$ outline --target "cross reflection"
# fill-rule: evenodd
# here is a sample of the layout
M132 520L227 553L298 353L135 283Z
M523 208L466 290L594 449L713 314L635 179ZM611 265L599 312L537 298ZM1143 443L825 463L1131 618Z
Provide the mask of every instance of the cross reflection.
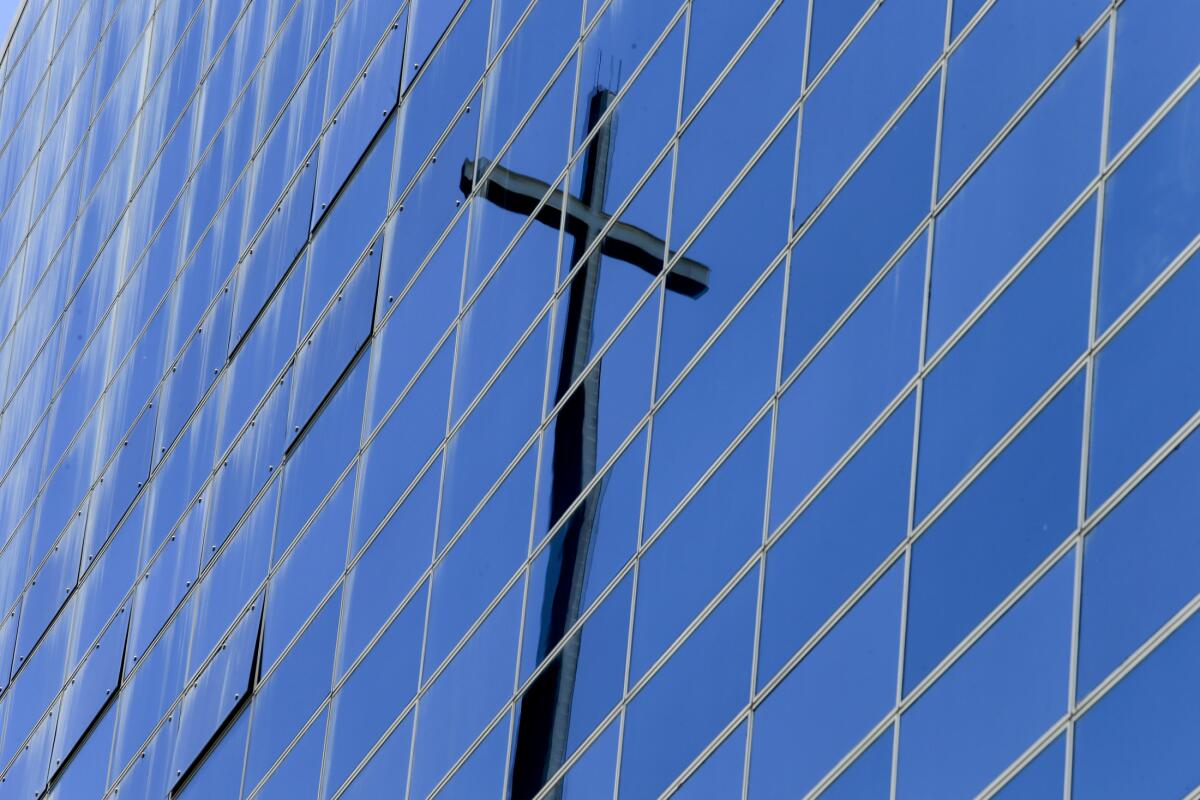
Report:
M666 242L649 232L617 220L605 231L612 218L603 210L612 158L615 115L604 116L616 95L607 89L596 89L588 100L588 129L596 132L585 153L583 185L578 198L533 177L516 173L483 159L464 161L459 185L465 196L476 190L480 198L521 216L534 214L537 221L557 229L560 223L573 242L570 265L586 259L570 282L555 397L561 399L580 377L589 360L603 256L622 261L656 276L663 270ZM529 689L522 701L514 751L511 796L516 800L533 797L565 760L580 637L573 638ZM555 647L579 617L590 558L599 494L593 491L574 512L550 544L538 635L538 656ZM600 364L596 365L573 391L558 413L551 465L550 518L557 521L596 473ZM708 267L683 257L665 278L666 289L695 299L708 289ZM479 185L474 178L491 168L491 172Z

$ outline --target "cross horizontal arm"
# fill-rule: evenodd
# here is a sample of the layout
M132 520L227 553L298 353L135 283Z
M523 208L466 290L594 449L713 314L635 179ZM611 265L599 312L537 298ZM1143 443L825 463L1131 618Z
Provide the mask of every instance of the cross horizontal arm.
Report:
M535 212L537 221L556 228L562 219L565 193L561 190L551 191L548 183L498 165L493 168L480 193L483 198L508 211L525 215ZM634 265L653 275L661 273L666 245L663 240L640 228L618 221L605 234L600 250L605 255ZM689 259L681 257L675 264L666 278L666 289L691 297L696 297L708 290L709 267ZM567 195L566 227L568 232L578 237L586 237L601 230L611 219L610 215L594 210L575 197ZM459 187L467 196L475 187L474 175L485 173L492 164L488 159L482 157L477 163L469 159L464 160ZM548 192L549 196L539 210L538 204Z

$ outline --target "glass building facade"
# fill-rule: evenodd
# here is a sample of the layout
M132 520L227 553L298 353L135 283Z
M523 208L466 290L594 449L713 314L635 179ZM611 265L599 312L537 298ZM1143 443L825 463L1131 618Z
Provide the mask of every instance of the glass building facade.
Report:
M0 59L0 799L247 800L706 798L1167 798L1196 796L1200 694L1200 292L1200 3L1177 0L27 0Z

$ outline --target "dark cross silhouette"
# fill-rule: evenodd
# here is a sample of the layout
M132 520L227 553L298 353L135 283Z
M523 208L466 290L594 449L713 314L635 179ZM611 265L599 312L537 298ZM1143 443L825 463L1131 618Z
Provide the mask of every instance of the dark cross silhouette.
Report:
M561 223L573 242L570 265L587 259L572 279L568 294L556 395L560 400L580 376L589 361L602 255L626 262L657 276L662 271L667 250L664 240L624 222L615 222L595 249L587 253L610 218L603 210L611 160L614 115L600 121L616 95L600 88L590 96L588 130L599 127L586 152L581 197L573 197L536 178L512 172L485 159L464 161L459 185L465 196L477 189L479 197L517 214L536 214L536 220L556 229ZM580 641L577 635L541 674L522 699L514 753L511 792L512 800L528 800L564 762ZM600 491L593 491L574 512L549 546L538 643L539 658L555 646L579 617ZM558 413L552 457L551 520L558 520L596 473L600 369L598 364L575 388ZM708 268L689 259L680 259L665 279L666 288L689 297L699 297L708 288ZM478 186L474 178L492 167L490 175ZM549 198L539 209L539 203L549 192Z

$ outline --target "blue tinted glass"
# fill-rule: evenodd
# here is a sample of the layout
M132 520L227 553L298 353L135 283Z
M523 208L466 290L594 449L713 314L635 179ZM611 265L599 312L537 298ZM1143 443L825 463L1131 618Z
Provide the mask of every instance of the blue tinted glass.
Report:
M570 769L560 784L563 800L607 800L613 796L620 727L619 722L613 722Z
M822 800L860 800L864 798L882 798L890 796L894 727L890 727L881 735L844 770L829 787L817 796Z
M765 401L774 386L783 274L777 270L756 292L708 351L660 408L654 419L649 471L645 519L645 530L653 531L700 475ZM722 396L722 403L715 407L710 401L713 396Z
M970 22L987 0L955 0L952 4L951 39L955 39L969 21Z
M907 529L914 401L908 400L897 409L772 546L767 555L758 670L759 688L771 679L788 658L803 645L902 540ZM873 498L871 503L860 502L868 494Z
M511 693L515 668L517 631L520 623L520 605L523 586L519 581L505 596L450 662L426 692L417 708L416 740L413 747L411 791L420 796L427 796L449 768L480 733Z
M346 800L372 800L385 794L397 786L403 785L407 779L409 765L408 761L411 749L413 716L410 712L390 734L373 756L340 796Z
M460 345L456 368L452 423L457 421L550 298L557 270L559 236L557 227L553 228L535 223L522 233L514 246L468 309L460 326Z
M1187 535L1200 515L1196 477L1200 476L1200 436L1191 435L1110 512L1085 539L1077 693L1083 697L1138 646L1195 595L1197 588L1193 566L1200 557L1194 537Z
M1177 358L1171 343L1196 340L1200 318L1194 312L1200 287L1200 258L1193 257L1141 310L1097 356L1093 392L1094 398L1089 459L1088 510L1093 510L1104 500L1194 412L1200 399L1200 370L1192 360Z
M795 143L793 129L789 124L760 158L692 244L683 253L683 261L677 263L672 274L668 276L657 384L660 389L669 386L696 351L778 254L785 243L788 225L786 209L791 189L790 175ZM689 283L673 287L671 280L674 275L688 276L695 269L705 277L702 294L696 295ZM694 268L693 262L704 270Z
M880 5L851 43L812 91L803 108L795 213L799 222L808 216L928 70L940 52L944 34L945 7L922 0L901 0Z
M689 40L691 44L684 80L684 116L688 114L763 16L769 5L763 0L732 4L709 0L702 0L693 4L689 18ZM794 32L797 41L803 41L803 29Z
M632 700L626 712L620 772L620 795L657 797L748 701L753 637L753 619L757 593L758 573L754 569L734 588Z
M904 687L911 690L961 639L1076 527L1084 381L1079 377L1066 387L931 525L913 547L908 603Z
M263 672L269 670L284 648L343 572L354 488L354 474L353 470L333 492L302 535L274 572L267 593L267 611L264 625L261 658Z
M896 798L913 798L974 796L1066 711L1074 569L1073 554L1060 561L923 695L901 718Z
M119 681L122 652L128 621L128 614L118 613L111 625L91 648L86 659L65 688L58 711L58 719L52 756L57 764L65 760L108 702Z
M1099 305L1099 328L1104 330L1193 239L1199 229L1191 212L1200 200L1200 191L1197 187L1196 145L1190 133L1200 121L1200 90L1193 90L1163 119L1116 170L1106 185Z
M289 416L291 428L289 441L302 430L320 403L370 334L378 271L378 252L381 248L377 244L368 253L349 280L335 295L332 306L302 346L298 355L292 379L294 385Z
M1117 17L1113 73L1112 102L1109 125L1109 154L1117 152L1197 64L1196 54L1186 33L1200 23L1200 9L1187 0L1139 0L1125 3Z
M327 207L397 101L406 26L406 13L402 13L395 27L389 24L378 25L371 33L377 36L381 30L386 31L383 41L369 63L361 70L342 106L333 117L332 124L322 139L318 154L317 203L319 207ZM344 88L339 70L346 65L340 59L349 57L352 63L355 59L344 52L345 38L335 41L333 81L329 89L329 103L336 102ZM384 3L375 3L379 8L375 13L391 13ZM344 18L338 29L339 35L348 29L342 26L348 21ZM364 4L355 4L356 11Z
M207 664L184 692L178 708L179 723L172 762L176 775L188 769L206 744L241 703L249 690L262 607L261 603L256 603L236 624L233 630ZM241 757L236 762L240 767Z
M189 667L193 668L211 652L220 636L232 622L266 576L270 559L277 498L277 482L253 508L242 525L216 559L208 573L203 576L195 595L196 622Z
M424 675L428 677L518 569L528 549L534 481L536 473L536 452L531 448L446 552L434 570L429 613ZM443 531L438 544L443 546L450 533Z
M372 430L389 410L394 400L404 392L450 326L459 306L466 216L457 223L398 302L396 309L386 320L376 336L373 346L372 378L367 413L367 427ZM380 290L381 314L386 310L382 306L385 294Z
M959 324L1013 266L1098 170L1100 129L1103 101L1106 37L1100 36L1090 42L943 210L936 223L927 352L934 353Z
M718 746L678 790L671 795L672 800L699 800L703 798L716 796L731 797L740 795L743 783L746 747L746 725L742 724Z
M454 340L444 343L367 448L360 463L362 473L359 505L355 520L355 542L363 542L384 518L390 508L416 476L444 435L443 421L447 410Z
M1101 0L1067 0L1049 5L1030 0L1011 0L994 4L949 60L939 174L939 194L949 188L1057 63L1076 47L1076 39L1084 34L1106 4Z
M321 765L322 752L326 730L326 714L324 710L309 726L302 736L292 747L254 796L254 800L287 800L300 797L311 797L316 793Z
M680 168L677 176L671 234L672 247L681 244L798 97L803 49L795 44L804 38L806 4L793 0L788 0L775 10L766 25L683 133L679 147ZM708 6L714 7L725 4L709 2ZM755 4L738 4L738 9ZM733 12L727 11L720 14L734 16Z
M904 579L902 563L893 566L767 697L755 712L750 771L750 793L767 797L804 796L895 704L895 667L899 652L901 599Z
M425 59L432 45L444 33L446 20L456 3L452 0L418 0L412 16L411 48L406 58L406 75L411 76L417 64L425 67L416 81L405 89L407 95L399 113L399 161L392 198L401 194L414 176L482 73L486 54L486 40L491 4L485 0L468 0L435 56L426 63Z
M355 364L327 403L288 455L280 498L279 515L273 553L277 559L294 538L341 474L358 449L364 393L368 370L369 356L363 356Z
M821 70L834 52L873 4L868 0L816 0L813 4L813 15L810 38L807 70L810 82Z
M761 543L770 421L768 417L758 424L640 558L639 589L634 618L631 681L637 681L712 597L734 575Z
M427 161L416 183L407 191L397 212L390 220L381 275L378 310L381 315L398 299L462 204L463 195L460 183L465 163L475 160L478 122L478 113L471 113L480 106L478 94L454 123L432 158ZM459 238L456 251L452 242L440 244L441 252L427 270L434 267L453 288L452 310L457 311L463 255L463 241Z
M586 621L583 628L569 638L559 653L536 677L520 698L514 730L511 782L511 793L514 798L531 798L620 699L623 687L631 594L633 580L628 575Z
M439 528L442 541L457 529L484 493L516 455L521 446L532 433L540 412L544 395L547 321L543 320L523 343L470 414L465 419L447 445L445 486ZM413 423L424 427L428 415ZM504 425L493 424L496 419L506 420Z
M1085 204L1024 270L927 377L923 388L916 512L919 521L1086 348L1088 338L1095 209L1091 202Z
M115 706L110 706L55 778L50 793L45 796L50 800L68 800L79 797L100 796L106 784L115 720ZM52 768L58 768L59 764L55 763Z
M338 662L339 677L358 655L391 613L412 590L415 582L429 564L431 558L436 517L437 488L441 470L435 464L364 551L346 578L342 638Z
M453 774L450 779L433 797L437 800L473 800L473 798L494 796L503 787L506 749L508 743L509 725L506 717L491 730Z
M293 738L299 733L299 729L328 694L332 675L332 662L337 629L340 594L335 592L316 615L280 662L278 666L256 690L252 708L252 730L246 758L246 786L255 786Z
M331 797L366 753L395 720L416 691L421 650L420 643L425 607L423 595L419 595L388 626L333 697L327 761L322 780L322 797Z
M928 213L938 100L935 84L925 90L809 228L792 250L789 281L787 326L785 332L783 373L787 376L865 288ZM862 219L872 219L871 226L862 226Z
M1145 797L1186 796L1200 781L1200 766L1191 755L1195 746L1195 731L1190 712L1200 700L1193 669L1200 652L1200 618L1193 616L1084 715L1076 725L1071 789L1075 797L1135 795Z
M1065 746L1066 736L1060 735L1027 764L993 796L999 800L1055 800L1062 797L1064 781Z
M526 629L522 661L522 680L558 644L571 626L625 564L636 547L646 441L643 436L636 439L557 529L549 542L535 558L530 570L530 592L526 602Z
M926 239L921 239L898 261L780 399L773 481L785 506L792 505L804 497L906 384L918 367L926 260Z
M395 145L395 125L389 123L378 136L357 170L315 230L308 257L301 330L307 330L331 298L362 252L368 248L379 225L383 222L387 205L389 180ZM321 210L323 203L315 203L314 213Z

